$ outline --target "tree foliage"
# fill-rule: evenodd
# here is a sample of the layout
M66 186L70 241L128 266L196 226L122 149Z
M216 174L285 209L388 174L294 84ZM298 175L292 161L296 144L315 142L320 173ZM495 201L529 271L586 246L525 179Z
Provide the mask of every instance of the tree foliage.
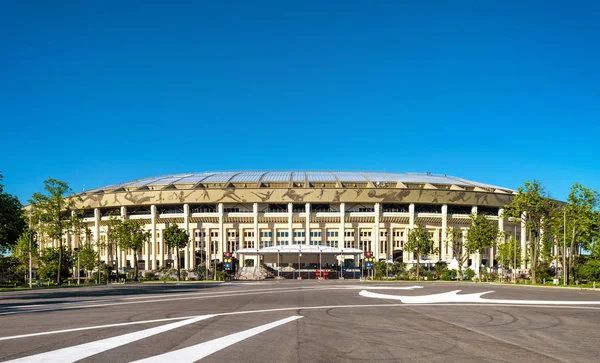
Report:
M176 250L177 266L177 279L180 280L180 256L179 258L180 249L186 247L189 242L190 237L188 232L183 229L181 229L175 224L170 224L164 231L164 239L165 243L169 248L173 248Z
M144 231L142 222L138 220L124 220L119 226L119 239L120 247L124 249L131 249L133 252L134 260L135 280L138 281L138 253L150 239L150 232Z
M0 183L0 253L4 252L8 249L15 245L19 237L26 228L26 223L23 217L23 213L22 206L18 198L10 194L4 192L3 185ZM2 175L0 172L0 182L2 181Z
M510 268L517 268L521 263L521 247L519 241L517 241L515 237L511 235L510 238L503 243L498 245L498 248L496 258L500 266ZM514 262L516 257L516 263Z
M61 284L61 275L63 259L63 246L62 237L67 231L71 231L75 224L79 223L81 216L75 212L75 204L78 198L73 194L72 190L67 183L56 179L48 178L44 183L44 193L35 192L30 200L31 208L31 215L33 222L39 229L40 234L52 240L58 241L58 248L59 258L57 258L56 280L59 285Z
M468 232L466 240L466 249L469 254L478 253L479 257L479 267L478 276L481 281L482 259L482 255L485 250L495 246L498 238L499 232L497 224L493 222L484 215L470 215L471 221L471 225Z
M418 224L415 228L410 231L407 242L405 243L404 248L408 251L414 254L416 258L416 275L418 281L420 277L420 262L422 257L435 252L436 249L433 246L433 242L430 236L428 231Z
M525 226L528 241L530 264L535 267L539 258L541 235L544 220L550 218L556 206L555 202L550 198L539 182L534 180L533 182L527 181L517 189L517 193L509 205L505 206L505 215L511 217L519 219ZM537 284L536 275L536 268L530 268L531 280L533 284Z
M447 227L446 232L446 243L450 244L452 249L453 255L456 259L458 263L459 278L462 279L462 273L463 265L467 262L469 255L466 250L465 246L465 242L463 238L463 234L460 228L456 227Z

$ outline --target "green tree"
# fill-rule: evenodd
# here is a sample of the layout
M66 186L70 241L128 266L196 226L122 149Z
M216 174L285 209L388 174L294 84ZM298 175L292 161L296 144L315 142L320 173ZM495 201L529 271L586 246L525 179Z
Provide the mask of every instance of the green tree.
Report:
M375 279L380 280L384 277L386 269L386 261L378 261L373 263L373 267L375 271Z
M521 247L519 242L511 235L509 239L504 243L498 245L498 249L497 253L496 258L500 266L511 268L515 268L521 264ZM515 256L516 258L516 265L515 262Z
M0 183L0 254L11 248L17 241L19 237L26 228L26 223L23 217L23 211L22 206L17 197L16 197L4 192L4 185ZM0 181L2 181L2 175L0 172Z
M123 231L123 220L121 216L113 212L109 217L107 224L106 236L106 240L107 241L103 242L107 250L107 256L114 256L113 264L116 269L116 279L118 282L119 270L119 255L118 251L121 244L121 239L124 234Z
M42 265L38 272L41 279L53 279L58 272L61 277L57 280L62 282L62 278L66 278L70 275L69 268L72 264L71 253L64 253L60 247L50 247L42 250L40 258Z
M541 233L544 219L551 217L553 211L556 207L555 202L549 198L545 190L537 180L532 182L526 181L523 186L518 187L517 193L509 205L505 206L505 215L509 217L517 218L524 223L529 243L529 249L530 272L532 284L536 284L536 267L539 257Z
M456 227L447 227L446 232L446 243L450 244L453 252L453 256L458 262L459 279L463 279L463 265L467 262L469 255L466 251L465 247L465 243L463 238L463 234L460 228Z
M177 266L177 276L178 282L180 279L180 256L179 258L180 249L185 247L189 242L189 236L188 232L183 229L181 229L175 224L170 224L164 231L164 241L167 246L176 250Z
M408 236L408 239L404 246L406 250L414 254L416 258L416 275L418 281L420 278L420 263L421 257L435 252L435 248L433 246L433 242L430 236L428 231L418 224L415 228L411 230Z
M571 188L565 208L567 223L567 238L570 242L570 250L567 268L568 273L567 278L567 284L573 275L576 261L575 256L579 255L580 246L590 251L592 249L591 242L594 238L598 238L600 225L598 217L598 211L600 199L599 194L594 190L583 187L580 183L575 183Z
M135 281L138 281L138 253L150 239L150 232L144 231L142 222L138 220L125 220L121 227L122 234L121 235L121 247L125 249L131 249L133 252L134 259Z
M89 280L90 272L96 268L97 264L98 253L94 249L91 245L83 244L79 252L80 265L81 269L86 270L86 284Z
M497 224L494 223L484 215L474 215L470 214L471 221L471 225L468 232L466 240L466 249L469 254L477 253L479 260L479 271L477 272L479 280L481 281L482 269L482 255L484 251L492 247L494 247L497 241L499 232Z
M24 277L24 281L26 282L28 278L29 266L29 232L23 232L17 241L17 242L11 249L11 255L15 258L16 264L17 274ZM32 265L39 264L39 253L38 248L36 244L32 244L31 249L31 253Z
M73 195L72 190L66 182L50 178L44 181L44 187L45 193L35 192L30 201L32 214L32 218L35 224L39 225L42 233L49 238L58 242L58 250L59 256L57 259L56 280L58 285L62 284L61 275L63 268L63 235L70 230L79 217L73 213L76 201L79 200L77 196Z

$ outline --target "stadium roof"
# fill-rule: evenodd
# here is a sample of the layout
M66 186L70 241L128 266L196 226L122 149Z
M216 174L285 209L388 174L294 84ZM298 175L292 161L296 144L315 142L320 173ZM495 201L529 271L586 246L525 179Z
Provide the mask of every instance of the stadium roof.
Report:
M294 186L294 184L308 187L315 183L334 183L340 187L354 184L367 184L374 187L395 185L401 187L413 188L420 184L425 184L435 188L435 185L456 186L464 188L479 188L491 191L498 190L504 192L514 193L511 189L445 175L437 175L430 173L405 173L401 174L381 172L339 172L317 171L282 171L260 172L256 171L244 172L228 172L208 172L166 175L140 179L93 189L84 192L83 194L113 191L124 189L164 188L206 185L211 186L237 186L243 184L247 187L260 187L265 184L283 184Z

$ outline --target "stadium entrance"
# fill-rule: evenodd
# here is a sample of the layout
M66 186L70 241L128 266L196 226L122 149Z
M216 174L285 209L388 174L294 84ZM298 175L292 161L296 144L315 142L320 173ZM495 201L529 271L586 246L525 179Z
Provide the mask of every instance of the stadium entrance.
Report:
M360 278L361 273L360 260L363 251L355 248L342 249L331 247L307 245L283 245L257 249L241 249L236 251L242 267L246 265L242 261L246 259L252 259L258 261L252 268L246 267L240 271L240 279L272 278L287 279L319 279Z

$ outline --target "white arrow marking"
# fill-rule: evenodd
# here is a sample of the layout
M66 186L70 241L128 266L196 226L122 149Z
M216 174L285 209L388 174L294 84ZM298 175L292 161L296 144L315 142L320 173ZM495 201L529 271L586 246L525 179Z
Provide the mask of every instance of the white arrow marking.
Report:
M263 332L295 320L302 318L302 316L294 316L240 332L185 348L140 360L133 363L151 363L174 362L182 363L187 362L195 362L229 346Z
M457 295L462 290L458 290L436 294L419 296L408 296L394 295L375 293L363 290L358 294L365 297L384 299L399 300L407 304L451 303L477 303L500 304L543 305L593 305L600 304L600 301L564 301L542 300L518 300L496 299L484 299L480 296L494 291Z
M140 331L79 345L56 350L31 356L20 358L8 362L74 362L111 349L143 339L148 337L174 329L213 317L215 315L204 315L190 319L169 324Z

